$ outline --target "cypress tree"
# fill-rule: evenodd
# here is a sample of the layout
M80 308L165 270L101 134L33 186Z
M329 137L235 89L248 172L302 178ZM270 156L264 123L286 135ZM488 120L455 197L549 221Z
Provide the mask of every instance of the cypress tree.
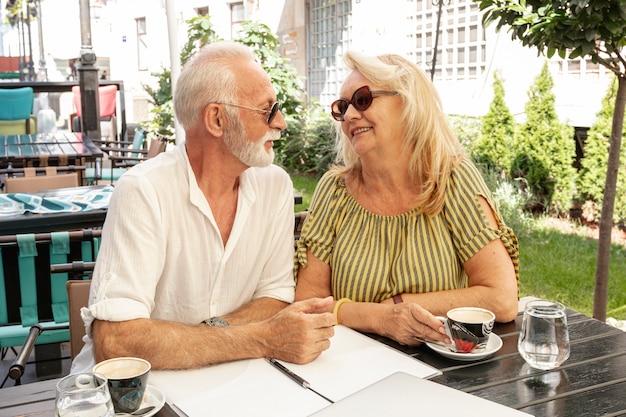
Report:
M559 121L555 106L555 96L552 91L554 83L546 62L540 74L536 78L528 93L529 99L525 107L526 120L521 126L516 136L515 155L511 170L512 177L520 179L526 187L529 199L529 209L535 212L553 211L556 215L568 212L575 192L576 172L572 165L575 157L575 145L573 137L573 129Z
M490 169L494 169L499 173L508 173L513 158L512 145L515 135L516 123L505 101L505 94L503 80L498 70L494 74L493 89L494 95L490 105L489 110L482 118L482 126L478 142L474 150L474 155L476 162Z
M593 213L593 219L598 220L603 200L607 168L609 147L615 103L615 98L617 91L617 78L612 80L603 99L601 108L596 115L596 119L588 132L584 148L584 156L581 162L581 169L579 173L578 187L581 199L597 204L598 213ZM622 147L620 155L621 167L617 180L616 193L616 198L613 216L613 222L623 222L626 218L626 148ZM626 131L622 136L626 136Z

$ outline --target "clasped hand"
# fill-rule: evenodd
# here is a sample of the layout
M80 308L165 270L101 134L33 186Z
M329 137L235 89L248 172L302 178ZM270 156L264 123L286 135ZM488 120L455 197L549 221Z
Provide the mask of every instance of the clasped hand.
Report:
M293 303L282 310L269 319L269 332L265 341L269 352L268 356L294 363L303 364L310 362L317 358L322 352L330 347L330 339L334 334L335 316L327 311L333 303L333 297L313 298Z

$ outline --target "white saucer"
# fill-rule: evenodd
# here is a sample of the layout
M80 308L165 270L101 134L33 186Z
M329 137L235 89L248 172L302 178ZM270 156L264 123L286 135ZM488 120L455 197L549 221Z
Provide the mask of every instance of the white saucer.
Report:
M491 333L486 347L474 351L470 353L460 353L454 352L443 346L436 344L427 342L426 345L433 350L445 357L460 361L474 361L483 359L495 353L502 347L503 343L501 339L498 335Z
M147 413L142 415L142 417L150 417L154 415L161 410L165 403L165 396L161 390L156 387L152 385L148 384L146 388L142 402L139 409L150 406L154 406L154 409Z

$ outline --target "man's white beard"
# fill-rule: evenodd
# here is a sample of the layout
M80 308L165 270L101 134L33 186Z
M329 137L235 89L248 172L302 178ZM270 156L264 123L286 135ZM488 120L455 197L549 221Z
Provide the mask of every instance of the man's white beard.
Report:
M268 131L258 142L252 142L247 140L243 124L239 118L233 123L232 129L227 130L224 136L224 142L231 153L243 163L251 167L264 167L269 165L273 162L275 154L272 147L268 152L265 148L265 144L269 140L275 141L280 139L280 131L274 130Z

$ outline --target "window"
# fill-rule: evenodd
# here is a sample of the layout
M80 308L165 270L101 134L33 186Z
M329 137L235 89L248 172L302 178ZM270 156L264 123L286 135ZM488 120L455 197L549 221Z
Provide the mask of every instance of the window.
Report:
M319 97L320 103L328 105L335 100L346 73L342 59L343 51L349 50L352 31L351 0L337 0L333 1L321 0L310 0L309 4L308 17L308 51L307 55L308 67L307 89L310 97Z
M482 77L486 63L486 38L484 29L480 26L481 16L477 6L470 0L458 0L453 2L444 0L406 0L414 6L408 21L412 23L412 37L417 40L424 39L415 43L416 50L412 51L414 56L422 58L415 62L431 75L432 70L433 60L436 66L434 73L436 79L462 80ZM440 6L441 7L440 26L440 35L437 47L435 52L434 38Z
M577 59L575 60L568 60L567 63L567 69L568 75L572 77L573 78L580 78L581 74L581 61L583 60Z
M589 59L585 61L586 65L585 66L585 71L587 78L599 78L600 72L600 64L595 64Z
M136 21L137 45L138 70L143 71L148 70L148 53L147 36L146 21L145 17L135 19Z
M233 39L237 37L242 26L242 23L245 19L245 11L243 2L230 3L231 19L231 38Z

